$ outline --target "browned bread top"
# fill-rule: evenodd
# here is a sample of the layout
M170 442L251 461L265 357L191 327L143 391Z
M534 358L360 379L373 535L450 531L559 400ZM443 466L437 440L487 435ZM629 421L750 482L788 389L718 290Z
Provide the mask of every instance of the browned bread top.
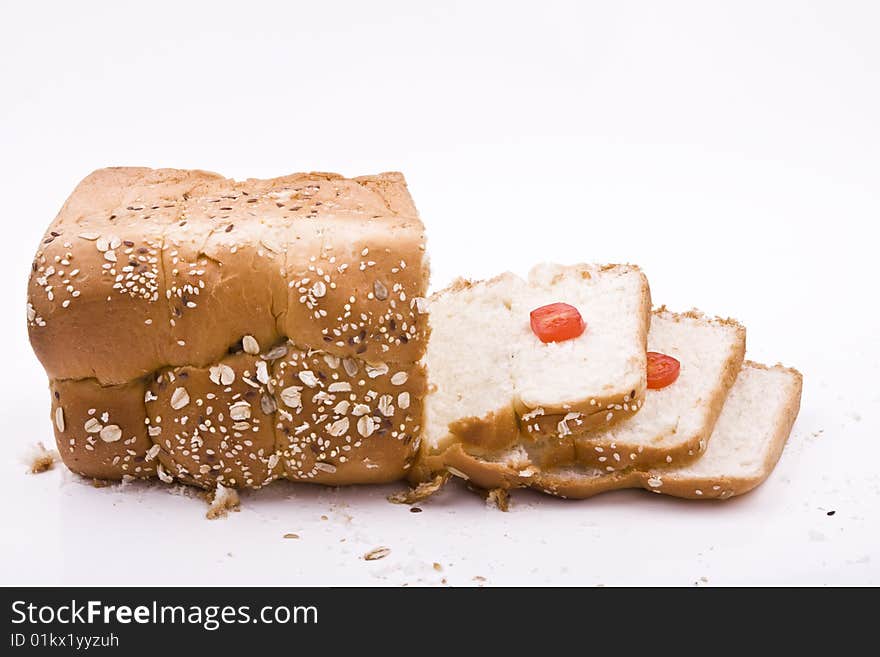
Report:
M341 357L355 357L371 362L413 363L424 353L427 324L423 316L427 279L424 231L401 174L390 173L351 179L328 173L303 173L267 180L233 181L212 173L172 169L112 168L93 172L74 190L43 238L33 263L28 292L28 323L32 345L51 379L95 378L102 384L120 384L170 366L205 366L217 361L248 334L263 346L287 338Z

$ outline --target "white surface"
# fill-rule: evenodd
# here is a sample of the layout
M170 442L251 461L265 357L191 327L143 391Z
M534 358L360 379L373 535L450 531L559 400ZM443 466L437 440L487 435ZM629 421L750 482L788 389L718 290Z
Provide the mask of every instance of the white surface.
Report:
M472 584L479 575L492 584L595 584L880 583L880 388L880 314L877 309L876 258L880 212L880 7L873 2L545 3L453 3L203 3L18 3L4 7L0 24L0 165L6 246L2 262L4 447L0 455L0 485L6 501L0 534L0 584L264 583L269 584ZM799 366L806 378L801 416L779 467L767 484L749 496L719 504L677 501L627 491L576 504L520 492L509 514L492 511L462 491L448 491L415 514L384 502L385 490L323 490L282 484L245 497L241 513L209 523L202 501L142 487L92 489L60 471L27 477L18 457L36 440L51 441L46 380L27 343L24 311L26 274L40 234L79 179L95 168L117 164L208 168L239 177L277 175L309 168L352 174L404 170L429 232L435 287L460 274L480 277L509 267L523 274L537 260L635 261L647 270L655 301L734 316L748 325L750 357ZM384 560L364 562L363 553L382 544L393 551Z

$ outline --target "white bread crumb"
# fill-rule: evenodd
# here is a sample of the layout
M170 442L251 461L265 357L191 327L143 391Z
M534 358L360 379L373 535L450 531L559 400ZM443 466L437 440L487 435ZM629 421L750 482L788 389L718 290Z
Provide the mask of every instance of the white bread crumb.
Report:
M210 505L205 517L211 519L215 519L226 516L229 511L238 511L240 508L240 497L235 489L225 487L221 484L218 484L210 499Z
M54 466L55 462L59 460L59 454L54 450L47 450L42 442L36 442L29 450L24 460L28 465L30 474L39 474L51 470Z

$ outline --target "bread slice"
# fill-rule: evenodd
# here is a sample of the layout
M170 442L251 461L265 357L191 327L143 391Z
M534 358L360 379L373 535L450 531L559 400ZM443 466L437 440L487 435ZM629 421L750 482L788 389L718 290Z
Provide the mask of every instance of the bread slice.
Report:
M474 454L498 453L517 442L521 417L527 418L530 431L536 439L575 434L631 416L638 410L646 390L645 355L650 302L647 280L638 268L626 265L542 265L533 269L527 282L508 272L486 282L457 281L431 298L430 337L426 358L431 383L425 402L425 427L422 452L429 455L440 453L452 445L463 444ZM531 330L528 316L532 309L552 302L567 302L579 309L588 327L582 336L564 342L543 344Z
M648 349L675 357L682 364L679 378L672 384L660 390L648 390L643 408L636 416L611 428L574 437L575 454L573 461L581 465L591 465L608 472L627 468L686 463L696 457L705 449L726 397L740 370L745 353L746 329L734 320L708 317L697 311L674 313L662 307L652 314L652 322L648 340ZM549 464L545 461L540 464L545 467Z
M543 472L525 462L517 463L508 456L503 462L482 460L467 454L457 445L444 455L450 471L461 476L464 472L474 485L484 488L532 487L553 495L566 498L586 498L607 491L625 488L641 487L654 492L692 499L725 499L748 492L765 481L776 465L799 410L803 378L798 371L779 365L772 367L746 361L728 396L704 455L688 464L664 468L630 469L608 473L596 468L577 466L560 467Z

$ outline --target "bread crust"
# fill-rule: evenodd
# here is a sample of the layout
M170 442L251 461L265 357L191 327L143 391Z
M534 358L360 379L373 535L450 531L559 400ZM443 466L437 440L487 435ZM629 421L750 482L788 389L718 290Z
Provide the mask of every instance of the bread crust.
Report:
M392 481L404 475L417 448L426 382L421 360L428 334L425 298L428 276L424 231L401 173L388 173L351 179L330 173L303 173L267 180L234 181L210 172L167 169L113 168L96 171L80 183L49 228L34 259L28 290L28 327L32 346L48 373L53 393L53 419L60 413L56 434L62 458L72 470L91 477L155 476L201 486L260 487L280 476L335 485ZM303 403L323 453L335 455L317 470L290 468L289 410L279 397L286 360L266 355L291 339L285 350L329 370ZM330 384L351 386L360 415L350 419L350 431L331 436L328 426L341 417L326 407ZM108 444L82 429L92 409L99 417L105 411L124 436ZM216 383L221 368L233 378L228 385Z
M91 478L102 479L120 479L124 477L147 478L155 476L157 463L154 456L148 453L152 446L145 420L144 398L146 391L146 381L141 379L118 386L101 387L95 380L56 380L50 382L52 424L59 453L66 466L75 473Z
M146 407L153 443L159 447L158 458L168 475L181 482L213 489L219 484L232 488L258 488L279 477L278 457L273 458L275 451L274 417L263 409L262 398L267 392L261 387L253 387L250 382L256 382L256 356L241 352L223 359L223 365L236 374L233 380L225 385L211 380L212 369L186 366L168 369L158 374L149 385Z
M438 444L439 450L432 450L424 447L414 455L414 461L406 477L411 484L417 485L433 478L437 472L444 472L446 468L445 459L460 450L464 453L479 455L488 455L499 452L516 443L519 432L519 423L512 406L506 406L489 412L480 418L471 417L463 418L448 425L449 433Z
M269 180L233 181L208 172L169 169L118 168L97 170L80 183L49 227L34 258L28 289L28 326L32 346L51 379L96 378L101 385L121 384L175 365L202 367L218 361L244 334L254 335L260 343L273 343L282 336L339 355L374 361L416 362L424 353L427 322L419 308L428 288L424 230L399 172L348 180L336 174L302 173Z
M333 485L383 483L400 480L411 467L419 444L423 412L422 400L427 389L427 376L422 364L383 364L379 367L354 359L338 359L326 353L300 349L292 351L274 364L273 377L279 408L276 420L276 447L285 476L291 480ZM298 403L286 403L284 391L297 387Z

